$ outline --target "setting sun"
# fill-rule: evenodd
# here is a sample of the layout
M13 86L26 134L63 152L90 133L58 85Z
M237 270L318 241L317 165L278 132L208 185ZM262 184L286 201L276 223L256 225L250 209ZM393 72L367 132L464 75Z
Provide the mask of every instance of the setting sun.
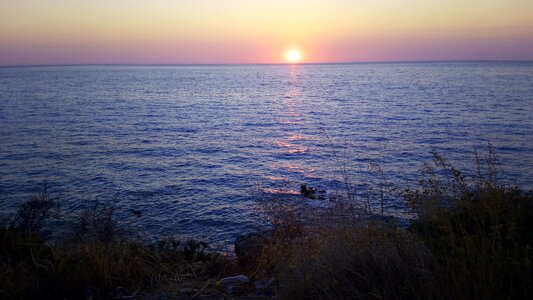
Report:
M293 50L288 51L286 55L287 61L291 63L296 63L300 61L302 56L300 51L296 49L291 49Z

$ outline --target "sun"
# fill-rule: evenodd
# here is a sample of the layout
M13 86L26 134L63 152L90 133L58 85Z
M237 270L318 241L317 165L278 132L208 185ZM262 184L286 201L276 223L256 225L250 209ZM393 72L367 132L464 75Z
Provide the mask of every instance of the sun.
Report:
M301 60L302 56L300 51L296 49L290 49L286 54L286 58L289 63L297 63Z

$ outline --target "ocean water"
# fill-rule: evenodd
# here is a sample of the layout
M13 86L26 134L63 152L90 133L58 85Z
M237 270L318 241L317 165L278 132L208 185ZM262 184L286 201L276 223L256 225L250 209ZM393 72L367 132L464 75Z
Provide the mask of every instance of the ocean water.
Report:
M61 66L0 68L0 211L7 213L32 194L45 180L53 193L59 196L64 208L73 212L98 200L115 202L119 219L149 236L163 237L169 235L203 238L215 243L230 244L239 233L250 231L263 222L256 209L257 202L268 196L285 197L283 201L306 201L297 194L302 182L332 192L345 182L359 190L377 177L367 167L370 160L380 164L388 181L401 187L413 184L423 164L431 159L430 151L436 149L461 169L473 170L473 150L485 151L489 142L500 159L504 179L531 189L533 176L533 63L491 62L466 62L462 63L420 63L297 65L173 66ZM400 201L392 199L384 205L387 212L406 210ZM131 214L132 209L142 211L141 217ZM323 201L307 201L318 208Z

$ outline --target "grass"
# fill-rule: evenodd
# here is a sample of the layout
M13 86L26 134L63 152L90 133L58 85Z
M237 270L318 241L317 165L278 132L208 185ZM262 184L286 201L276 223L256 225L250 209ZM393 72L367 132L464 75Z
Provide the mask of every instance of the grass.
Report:
M213 284L223 276L248 275L251 279L272 282L273 293L267 294L283 299L532 299L533 290L533 193L500 182L497 161L491 150L484 157L476 154L477 172L472 176L466 176L435 151L433 161L425 166L419 188L397 192L396 196L405 200L417 217L406 229L387 218L364 218L352 208L365 206L369 199L357 199L352 195L344 198L338 197L329 209L309 209L281 200L265 201L261 208L273 226L253 266L239 267L233 259L213 251L204 242L167 239L151 245L121 237L114 216L115 207L103 204L90 207L77 216L71 229L72 238L62 245L48 242L47 220L56 216L59 202L44 190L20 208L16 218L0 229L0 297L4 299L43 298L118 298L123 297L192 298L198 295L230 298L239 296L226 294ZM386 184L380 186L375 203L383 203ZM243 297L257 297L250 283Z
M275 232L272 238L264 248L256 274L260 277L278 277L280 298L289 299L532 299L533 290L533 195L515 186L504 185L499 181L498 164L491 149L486 156L480 157L476 154L477 174L468 177L452 166L442 156L435 152L433 162L425 166L419 189L406 189L397 195L405 199L418 218L406 229L386 220L361 218L351 213L350 205L338 204L328 211L319 213L311 210L295 211L294 207L275 201L263 205L263 210L271 219Z
M436 260L426 245L414 234L386 221L362 219L352 214L347 206L338 205L326 212L317 213L312 211L304 212L304 219L290 207L278 203L273 205L268 204L267 212L275 221L273 238L264 247L255 276L259 278L276 277L279 282L279 297L283 299L402 299L427 298L426 283L432 279L434 271L438 266Z
M122 297L161 297L184 298L191 297L211 280L235 273L235 262L227 256L212 251L206 243L192 240L180 241L172 239L166 239L154 244L146 244L136 240L121 238L114 217L114 207L105 204L92 206L77 216L70 231L72 238L61 244L56 244L46 241L47 234L43 234L47 219L53 215L51 211L57 207L57 199L50 197L45 189L38 196L21 205L17 216L9 226L0 227L0 299L31 299L35 298L54 299L70 299L91 298L104 299ZM186 294L180 292L185 286L190 290ZM216 295L221 292L210 290Z
M409 230L421 238L431 250L442 269L439 280L446 283L440 287L439 294L444 296L467 299L477 298L492 299L522 299L531 298L533 294L530 284L533 280L533 194L522 190L515 186L507 186L499 182L496 162L493 153L489 152L487 156L483 158L485 169L478 162L478 174L469 181L460 171L449 165L445 159L435 153L435 165L440 168L440 179L432 169L429 173L421 191L406 191L406 197L419 216L418 220L412 223Z

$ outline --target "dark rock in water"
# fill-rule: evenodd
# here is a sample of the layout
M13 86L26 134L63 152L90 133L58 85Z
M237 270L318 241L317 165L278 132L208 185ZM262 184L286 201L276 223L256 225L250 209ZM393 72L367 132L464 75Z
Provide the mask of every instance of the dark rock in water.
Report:
M310 186L305 185L307 184L302 184L300 187L300 193L304 196L308 198L314 199L315 194L316 190L316 189Z
M237 256L239 265L244 268L255 267L262 253L263 247L266 244L271 241L273 235L272 230L265 230L260 232L241 235L235 240L235 252Z
M313 199L324 200L325 198L326 191L324 190L319 190L318 193L320 195L317 195L317 189L306 184L302 184L300 187L300 193L304 196L308 198Z

